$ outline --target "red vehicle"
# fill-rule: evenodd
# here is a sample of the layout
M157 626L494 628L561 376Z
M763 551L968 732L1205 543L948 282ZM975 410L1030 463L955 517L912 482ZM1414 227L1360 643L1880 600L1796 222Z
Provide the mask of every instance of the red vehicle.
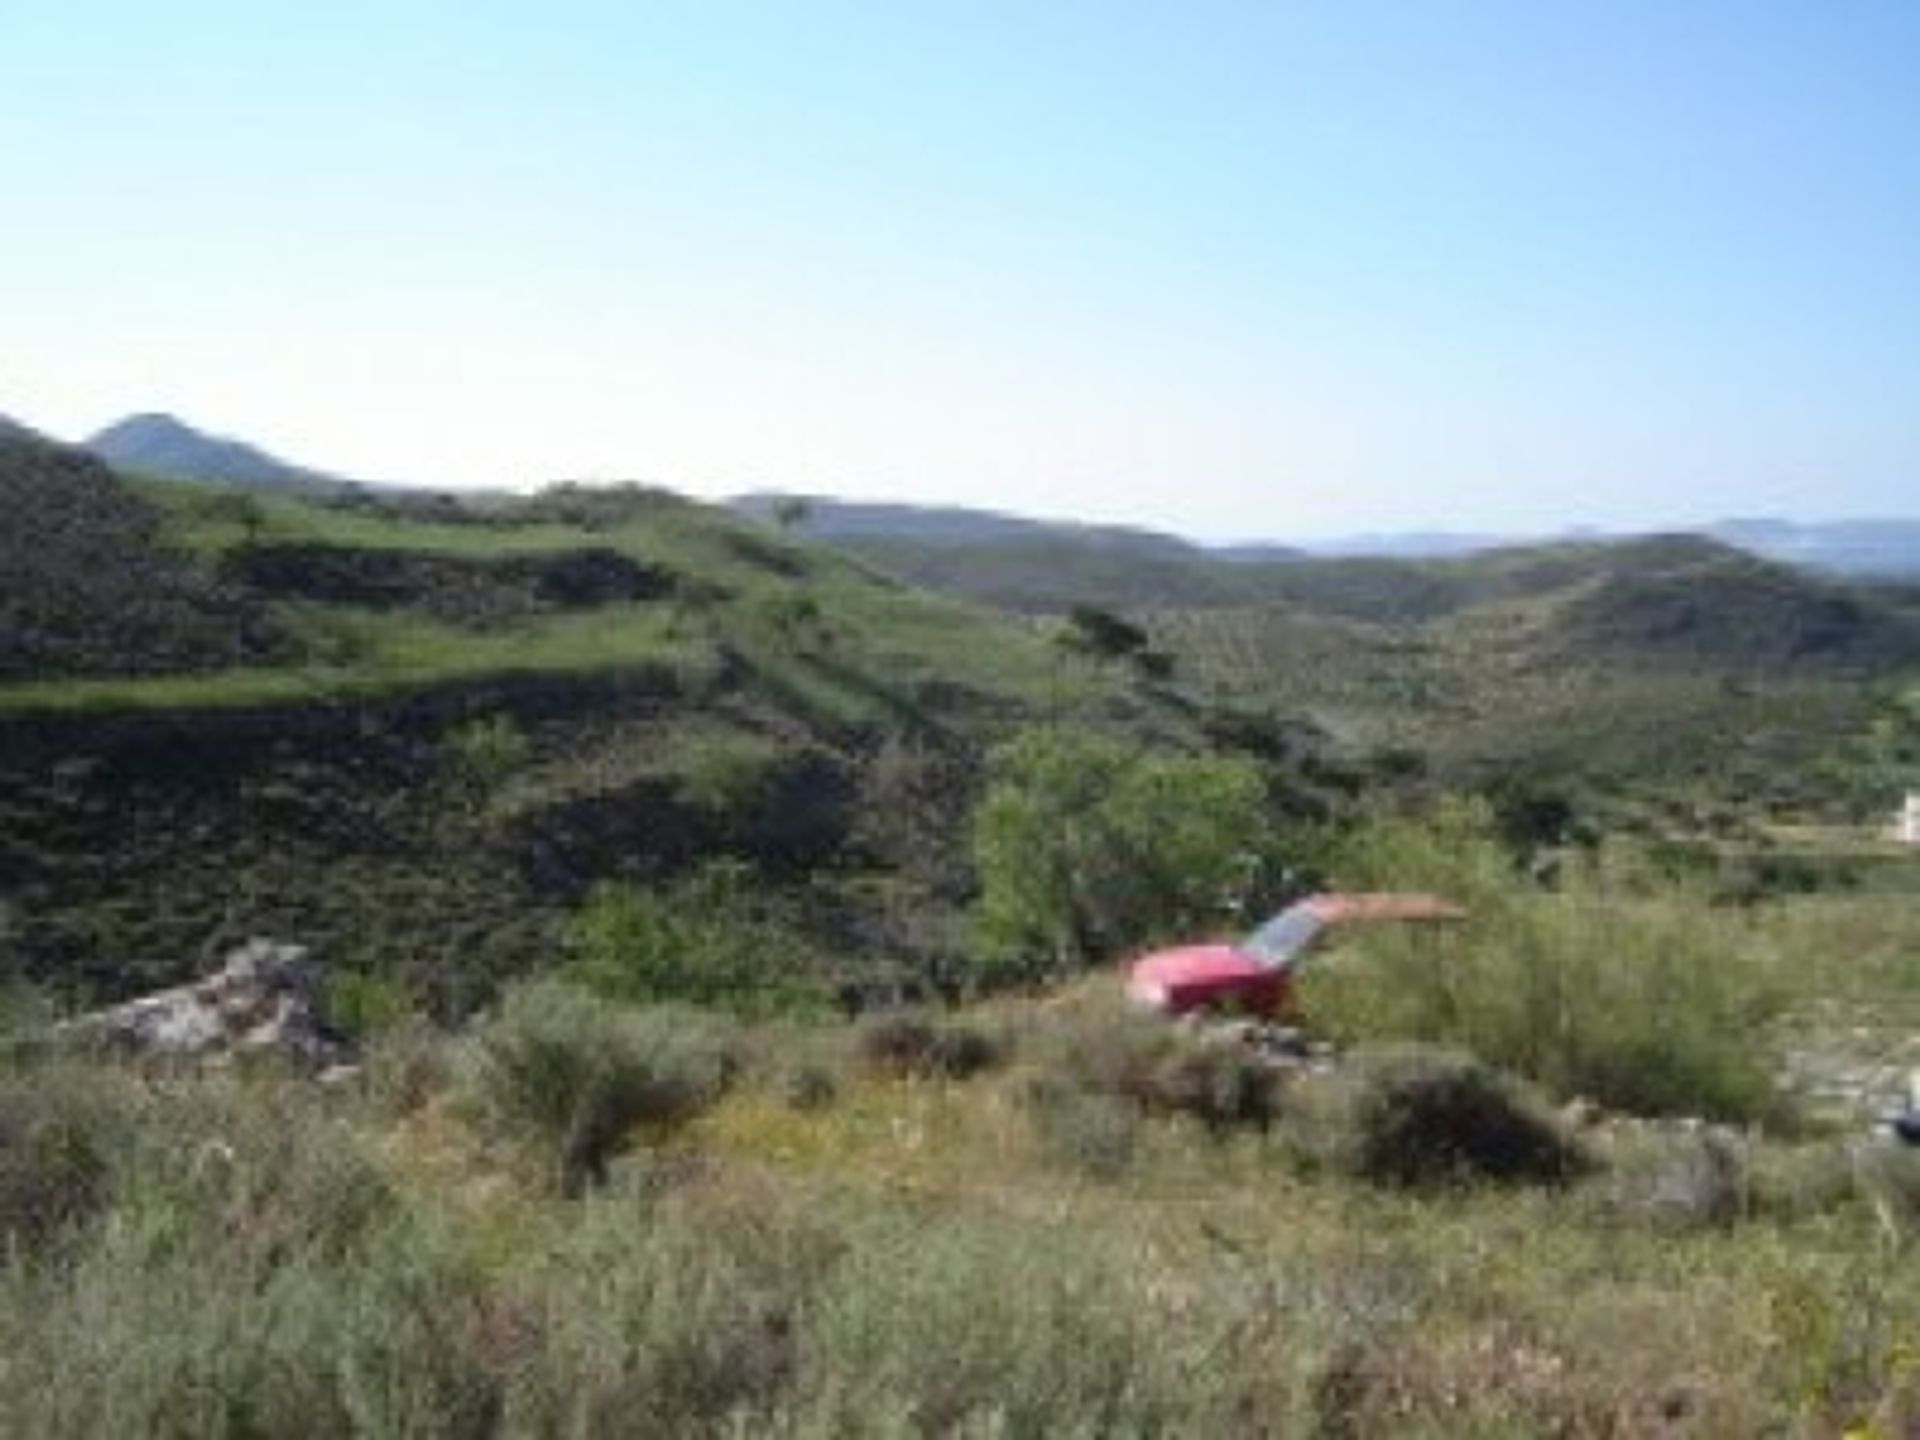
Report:
M1128 971L1127 994L1135 1003L1173 1015L1208 1009L1229 1009L1269 1018L1285 1017L1292 1009L1292 977L1299 964L1335 926L1356 922L1459 920L1466 915L1460 907L1433 895L1386 893L1323 893L1306 898L1285 909L1239 941L1195 944L1154 951L1135 960Z

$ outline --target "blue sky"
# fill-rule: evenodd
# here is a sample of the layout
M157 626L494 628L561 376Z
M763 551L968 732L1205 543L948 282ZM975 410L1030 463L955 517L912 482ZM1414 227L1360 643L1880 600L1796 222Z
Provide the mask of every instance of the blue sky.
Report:
M1672 525L1732 514L1915 514L1920 479L1920 5L1908 0L1559 3L763 3L62 3L16 0L0 12L0 136L7 214L0 286L0 411L72 436L134 409L163 409L341 472L450 484L630 476L709 495L765 485L1142 522L1209 537L1313 535L1352 529Z

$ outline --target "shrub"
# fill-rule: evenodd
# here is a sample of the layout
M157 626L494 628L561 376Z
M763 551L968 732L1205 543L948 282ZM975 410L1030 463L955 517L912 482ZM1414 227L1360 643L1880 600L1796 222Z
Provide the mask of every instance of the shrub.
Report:
M1045 1068L1049 1078L1073 1091L1125 1100L1141 1113L1186 1115L1199 1120L1214 1134L1238 1127L1267 1128L1282 1110L1282 1075L1273 1065L1229 1036L1192 1031L1112 1004L1086 1009L1051 1034Z
M648 890L621 883L598 886L569 925L570 978L603 997L639 1003L682 1002L760 1016L813 1009L821 1004L818 988L804 977L808 956L802 942L758 912L746 868L737 862L717 860L667 890Z
M505 1429L512 1434L580 1435L761 1433L769 1427L745 1423L765 1414L790 1381L797 1359L802 1302L813 1279L835 1258L836 1247L805 1220L755 1196L704 1186L665 1198L616 1186L586 1201L577 1226L551 1257L515 1286L511 1301L535 1341L511 1368Z
M448 1040L431 1022L420 1016L410 1016L380 1030L366 1046L361 1059L360 1091L378 1113L390 1116L406 1115L420 1108L435 1093L445 1088L452 1077Z
M693 1116L719 1096L733 1072L727 1031L713 1016L678 1008L637 1009L608 1005L573 987L553 981L533 981L508 989L497 1012L472 1037L467 1056L467 1086L483 1113L509 1133L531 1142L550 1166L561 1193L576 1194L590 1181L604 1180L607 1162L630 1130L642 1124L669 1128Z
M1346 1041L1413 1040L1462 1047L1565 1098L1579 1096L1634 1113L1695 1115L1725 1121L1783 1119L1767 1034L1789 995L1751 923L1707 908L1684 891L1637 898L1610 893L1599 874L1572 872L1554 895L1527 890L1511 877L1498 850L1465 809L1429 825L1394 820L1366 828L1344 845L1342 879L1436 888L1465 902L1471 919L1461 928L1379 928L1306 970L1303 1006L1321 1024Z
M1390 1186L1415 1187L1483 1179L1524 1182L1560 1182L1576 1176L1587 1164L1584 1155L1541 1108L1505 1078L1467 1054L1428 1047L1408 1046L1352 1053L1337 1071L1303 1083L1302 1103L1293 1107L1291 1137L1303 1156L1366 1180Z
M999 1066L1006 1057L1006 1043L974 1027L959 1023L936 1023L914 1015L894 1015L866 1022L860 1029L857 1047L861 1060L871 1068L900 1077L964 1079Z
M804 1063L783 1073L780 1083L780 1094L790 1107L799 1111L821 1110L831 1106L838 1097L839 1086L830 1070L816 1064Z
M311 1085L212 1074L147 1086L108 1067L62 1067L7 1079L1 1113L44 1130L56 1112L67 1116L57 1192L39 1185L33 1216L60 1215L59 1249L29 1251L15 1231L0 1250L0 1430L35 1435L258 1434L485 1434L492 1399L480 1352L476 1283L461 1258L415 1222L351 1130Z
M370 1434L476 1437L497 1433L498 1386L488 1371L479 1287L470 1267L433 1232L399 1220L385 1222L337 1260L294 1247L271 1259L235 1252L214 1224L161 1225L147 1222L104 1228L64 1271L29 1277L13 1272L0 1289L0 1407L11 1433L51 1436L132 1435L325 1435Z
M271 1266L303 1253L325 1264L349 1254L398 1208L394 1189L345 1119L331 1113L310 1082L283 1078L210 1076L159 1096L144 1114L141 1133L116 1159L115 1200L117 1210L249 1262Z
M132 1081L76 1067L24 1071L0 1077L0 1252L10 1243L33 1249L100 1213L110 1198L114 1159L132 1140L137 1127L138 1088Z
M327 972L322 1005L324 1018L329 1027L345 1035L360 1039L407 1021L410 1010L410 998L403 984L392 976L345 969Z
M1132 623L1110 612L1089 604L1076 604L1069 610L1066 629L1059 635L1060 643L1100 658L1116 658L1139 655L1147 643L1147 633Z
M812 1299L797 1382L807 1433L1005 1434L1014 1435L1157 1433L1178 1428L1157 1360L1165 1345L1135 1318L1123 1281L1099 1255L1069 1235L950 1220L933 1224L909 1219L865 1225Z
M443 738L442 744L448 763L463 782L484 795L526 766L532 755L531 742L512 716L505 713L491 713L469 719L450 729Z

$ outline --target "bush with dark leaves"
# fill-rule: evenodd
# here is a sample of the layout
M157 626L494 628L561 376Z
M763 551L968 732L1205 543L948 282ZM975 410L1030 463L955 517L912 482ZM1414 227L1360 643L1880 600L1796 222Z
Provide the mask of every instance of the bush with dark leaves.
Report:
M1290 1136L1304 1156L1373 1183L1398 1187L1421 1187L1484 1180L1524 1183L1556 1183L1572 1179L1588 1167L1588 1159L1546 1111L1510 1079L1463 1052L1420 1046L1354 1051L1334 1072L1306 1081L1291 1114Z

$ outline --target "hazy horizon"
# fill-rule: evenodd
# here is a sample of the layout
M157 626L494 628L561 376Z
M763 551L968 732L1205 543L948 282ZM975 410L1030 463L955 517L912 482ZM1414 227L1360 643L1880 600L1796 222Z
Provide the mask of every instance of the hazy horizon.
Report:
M1842 7L1625 4L1580 15L1560 7L1371 5L1326 11L1240 4L874 9L850 5L556 6L535 16L436 4L272 12L231 4L49 6L0 18L13 78L0 109L17 224L0 282L0 412L72 439L132 412L161 410L320 470L441 487L627 477L710 497L773 488L1141 525L1210 540L1314 538L1358 532L1688 528L1733 515L1808 521L1912 513L1920 453L1920 10L1886 0Z

